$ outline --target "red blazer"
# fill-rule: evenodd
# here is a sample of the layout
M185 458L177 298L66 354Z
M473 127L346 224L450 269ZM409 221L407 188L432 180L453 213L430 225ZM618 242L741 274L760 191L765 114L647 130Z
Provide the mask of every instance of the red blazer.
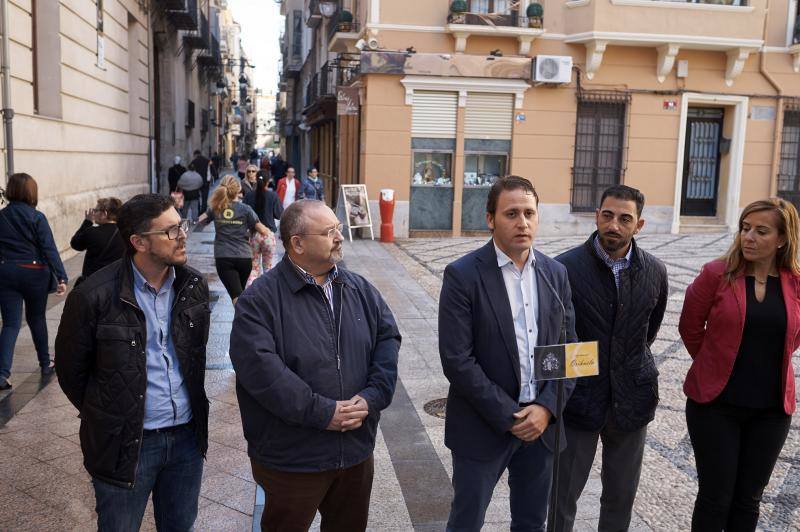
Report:
M282 204L288 187L287 178L283 177L278 180L276 192L280 199ZM302 199L302 184L300 180L295 177L295 201L301 199Z
M684 393L698 403L709 403L720 394L730 378L741 341L746 313L746 293L744 275L734 279L733 287L725 278L725 261L715 260L705 265L699 275L687 289L679 324L679 331L687 350L693 359L684 384ZM782 386L785 412L790 416L795 410L795 387L792 354L800 344L800 277L787 270L780 270L782 292L786 307L787 327L784 345L782 376Z

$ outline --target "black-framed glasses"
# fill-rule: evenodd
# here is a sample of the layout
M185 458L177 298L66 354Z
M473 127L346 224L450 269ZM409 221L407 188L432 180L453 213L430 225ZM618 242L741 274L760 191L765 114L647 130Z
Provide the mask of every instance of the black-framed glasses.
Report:
M188 235L190 224L190 220L183 220L178 224L174 225L163 230L138 233L141 236L145 236L161 234L165 234L169 240L174 240L179 238L181 234Z
M294 236L324 236L330 239L334 238L338 234L343 234L343 224L340 223L335 226L329 228L326 232L322 233L299 233Z
M247 173L257 173L257 170L247 170Z

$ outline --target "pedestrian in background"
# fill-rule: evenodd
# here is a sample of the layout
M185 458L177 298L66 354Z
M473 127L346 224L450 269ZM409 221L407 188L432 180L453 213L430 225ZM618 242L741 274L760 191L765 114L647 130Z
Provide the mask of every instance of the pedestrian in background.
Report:
M38 202L38 186L34 178L25 173L17 173L9 176L4 195L10 203L0 211L0 315L2 319L2 329L0 333L0 390L7 390L13 386L7 381L10 376L15 345L22 323L23 301L25 308L25 318L32 335L42 376L50 375L53 371L49 354L46 315L48 293L53 292L60 296L65 294L68 278L56 247L51 229L44 214L36 209Z
M247 166L246 170L245 177L241 182L242 190L243 195L245 196L249 193L255 190L257 185L257 178L258 168L253 164Z
M253 253L250 244L250 236L254 230L265 237L271 233L259 220L252 208L240 201L241 186L239 179L231 175L222 177L219 185L212 194L209 208L199 219L199 224L214 222L215 229L214 250L216 270L221 281L225 287L234 305L246 286L252 269Z
M276 220L280 220L283 212L283 208L277 193L267 187L266 180L260 177L258 177L255 190L248 193L244 198L244 202L253 208L262 223L274 233L277 233Z
M240 179L244 179L246 176L246 170L248 165L250 164L248 159L244 154L240 154L236 162L236 166L238 174Z
M190 164L189 168L181 177L178 182L178 189L184 193L184 207L182 213L183 217L193 222L197 222L199 216L200 198L204 180L200 174L195 171L194 167Z
M595 458L598 440L602 440L602 486L598 530L604 532L620 531L629 529L633 506L639 483L648 423L654 419L658 398L658 372L650 348L658 333L665 311L669 294L666 268L662 262L639 247L634 237L646 223L642 215L645 199L639 190L623 185L616 185L605 190L595 214L597 229L585 243L556 258L567 268L575 313L575 329L579 341L599 341L599 376L577 378L575 388L565 407L563 418L568 445L561 456L558 487L558 512L555 530L568 532L573 529L579 499L590 474Z
M797 332L800 325L800 223L795 206L782 199L772 198L751 203L742 211L733 243L724 257L706 264L687 290L679 324L679 332L693 361L683 386L687 397L686 418L696 463L699 488L692 518L693 532L755 531L758 523L760 502L788 433L796 402L792 354L800 345Z
M303 192L302 183L295 176L295 170L293 166L288 166L285 177L278 181L277 188L277 193L282 203L284 209L296 201L303 198Z
M566 267L533 248L539 221L539 197L530 181L517 175L497 179L488 193L486 218L493 237L486 245L448 265L445 269L439 307L439 351L444 373L450 384L445 421L445 444L452 452L454 495L446 530L480 531L495 487L506 469L510 491L511 530L544 531L552 478L552 467L556 443L555 428L562 414L558 407L565 404L574 386L574 379L565 380L561 399L555 381L534 380L534 347L575 342L574 315ZM559 444L562 451L566 444L562 431Z
M83 263L81 276L75 281L74 287L76 287L97 271L121 258L125 250L125 244L119 233L117 222L118 213L123 203L117 198L99 198L96 207L85 212L85 219L81 226L71 239L70 246L77 251L86 251Z
M276 239L275 235L271 230L268 235L263 235L253 230L249 241L252 252L252 260L251 271L246 283L245 288L249 287L254 281L273 267L273 259L276 248Z
M302 186L303 197L306 199L313 199L325 202L324 193L324 182L319 177L317 167L310 167L307 172L307 177L303 179Z
M236 374L238 400L254 478L265 491L267 502L260 521L262 531L308 530L319 510L322 530L358 532L366 529L374 470L373 455L379 415L391 402L396 383L400 335L392 313L377 290L363 278L336 265L342 258L342 227L334 213L320 201L301 201L290 206L284 213L281 228L286 254L278 265L256 281L238 301L230 339L230 355Z
M187 169L182 165L182 158L179 156L175 156L173 166L169 168L168 173L169 192L171 193L176 191L178 186L178 182L181 176L185 173Z
M200 199L199 212L205 212L207 209L207 205L211 182L213 181L213 178L211 170L211 161L207 158L203 156L200 150L195 150L193 155L194 155L191 165L198 174L202 177L203 181L200 194Z
M170 198L155 194L135 196L121 207L117 224L126 246L126 257L92 276L69 294L56 338L56 363L59 385L79 413L81 446L84 466L92 478L99 532L138 531L151 493L157 530L191 531L197 515L203 464L208 445L208 399L203 387L210 316L208 284L200 273L187 266L186 243L189 224L181 219Z

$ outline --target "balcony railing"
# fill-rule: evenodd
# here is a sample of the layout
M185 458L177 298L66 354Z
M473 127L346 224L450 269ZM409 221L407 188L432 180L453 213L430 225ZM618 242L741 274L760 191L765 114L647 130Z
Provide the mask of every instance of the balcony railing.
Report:
M218 68L222 66L222 59L219 42L216 37L212 35L211 38L211 45L209 50L198 56L197 60L199 65L204 68L209 69Z
M338 86L349 85L360 73L360 63L352 63L344 64L339 61L333 61L325 64L320 71L314 74L307 85L305 104L307 108L316 104L326 98L336 98L336 91Z
M190 31L197 31L199 27L199 13L197 0L180 0L167 2L176 9L166 8L166 15L170 22L176 29Z
M529 28L531 19L520 15L515 9L509 13L504 14L492 13L450 13L447 20L449 24L462 24L476 26L484 26L504 28ZM541 18L537 21L541 26Z
M318 27L322 20L322 16L319 9L319 0L309 0L309 15L306 21L307 26L314 28Z
M361 29L361 25L358 19L359 7L358 2L354 0L351 4L352 11L348 9L353 18L352 22L344 22L340 21L341 7L331 18L328 27L328 41L330 41L336 33L358 33Z
M200 49L198 50L208 49L210 45L210 31L207 17L202 12L200 18L201 22L199 31L193 32L184 36L184 47L191 49Z

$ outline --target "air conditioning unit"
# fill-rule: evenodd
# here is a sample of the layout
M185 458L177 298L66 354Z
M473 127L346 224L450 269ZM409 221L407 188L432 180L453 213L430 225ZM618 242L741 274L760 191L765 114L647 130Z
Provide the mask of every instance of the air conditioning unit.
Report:
M566 56L536 55L534 59L532 67L533 68L532 77L534 82L543 83L568 83L571 81L572 63L572 56Z

